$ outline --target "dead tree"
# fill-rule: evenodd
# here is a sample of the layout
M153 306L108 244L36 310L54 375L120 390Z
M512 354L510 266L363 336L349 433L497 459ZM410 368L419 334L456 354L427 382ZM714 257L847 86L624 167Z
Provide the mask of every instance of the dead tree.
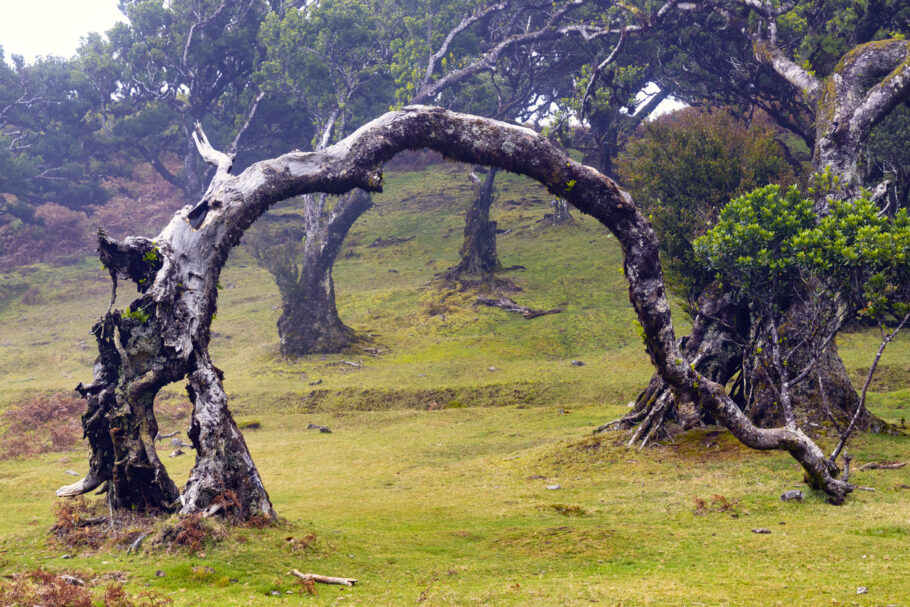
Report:
M529 176L606 226L621 243L630 298L642 327L650 359L679 402L698 404L750 448L786 450L801 464L811 485L828 493L835 500L842 500L854 487L833 477L819 447L798 428L759 428L754 426L718 384L704 377L684 361L674 331L663 281L656 234L626 193L596 170L576 162L533 130L432 107L411 106L375 119L341 141L318 152L294 152L254 164L238 175L231 175L231 157L213 150L199 130L198 148L208 162L217 166L216 175L200 203L182 208L155 239L129 238L120 243L101 236L98 251L116 286L117 278L132 281L140 294L125 310L110 310L94 327L99 349L92 385L78 387L89 403L82 422L91 448L90 471L83 481L57 491L60 496L78 495L105 483L117 508L195 512L214 508L229 490L244 517L275 514L243 439L228 410L221 374L208 354L211 319L216 307L217 281L231 248L238 244L245 230L272 204L293 196L316 192L342 194L355 188L381 192L381 164L403 150L429 147L459 161L491 166ZM179 495L155 453L154 396L163 385L186 378L193 405L191 439L197 455L189 481Z

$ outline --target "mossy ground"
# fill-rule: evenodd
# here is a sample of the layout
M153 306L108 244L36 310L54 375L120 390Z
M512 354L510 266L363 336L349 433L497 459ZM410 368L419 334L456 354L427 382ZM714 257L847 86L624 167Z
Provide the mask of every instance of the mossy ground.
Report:
M905 605L910 592L906 566L910 558L910 469L859 472L854 480L877 491L857 491L843 507L831 507L811 491L803 503L781 503L777 496L799 484L800 470L787 454L749 452L724 432L703 429L668 447L628 452L617 435L591 437L591 428L620 416L652 373L632 320L616 242L592 220L578 217L575 225L544 228L536 222L548 209L546 192L519 178L502 175L492 215L507 230L498 245L504 266L522 264L526 269L505 274L524 289L510 295L521 304L547 309L565 303L567 311L529 321L513 314L473 305L475 294L439 285L433 275L456 263L469 187L464 166L440 165L423 172L390 174L376 207L355 226L334 272L341 318L369 340L345 354L286 360L279 357L275 327L280 299L269 277L239 248L224 273L212 349L239 421L259 421L245 436L282 521L276 528L238 529L199 556L148 547L137 554L111 551L67 553L47 536L53 517L53 489L72 481L65 469L86 470L86 450L0 462L0 575L35 567L126 573L130 590L158 589L182 605L313 604L424 605L804 605ZM0 277L0 411L30 392L66 390L89 378L94 349L88 329L107 306L110 282L95 260L63 268L34 267ZM885 369L870 400L875 413L893 423L910 417L910 339L903 335L884 356ZM863 436L851 448L859 462L909 459L906 437ZM844 361L854 373L869 365L876 335L858 331L839 339ZM317 586L318 596L303 596L289 569L360 578L355 588ZM192 458L165 459L177 483L186 478ZM382 248L368 247L378 237L416 237L404 244ZM165 397L171 407L185 401L181 386L172 386ZM715 494L734 507L711 509ZM186 425L166 418L163 433ZM332 434L305 429L311 423L330 427ZM119 307L131 297L122 286Z

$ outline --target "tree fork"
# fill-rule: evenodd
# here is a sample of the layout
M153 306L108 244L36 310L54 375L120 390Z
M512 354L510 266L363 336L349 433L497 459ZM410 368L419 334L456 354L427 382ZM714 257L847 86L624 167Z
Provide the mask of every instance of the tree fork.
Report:
M245 230L271 205L292 196L314 192L343 193L354 188L381 192L381 164L403 150L430 147L458 161L491 166L529 176L606 226L622 245L630 298L644 332L646 347L653 365L672 390L676 402L698 403L749 448L786 450L802 465L812 486L826 491L834 501L842 501L853 486L832 477L820 448L798 428L756 428L718 384L709 380L685 363L675 336L664 286L656 235L628 194L596 170L576 162L531 129L430 107L410 106L375 119L341 141L318 152L294 152L254 164L238 175L231 175L227 155L214 150L200 137L200 153L219 168L205 197L197 205L182 208L153 242L161 263L146 294L132 304L155 314L155 327L161 339L161 351L173 382L188 374L195 397L193 419L197 462L182 496L184 512L197 511L207 502L194 496L226 488L238 494L244 514L271 511L267 495L240 434L229 415L223 389L208 356L209 327L215 308L217 279L232 247L238 244ZM231 439L230 449L222 448L215 437ZM122 358L113 365L136 365L139 361ZM194 491L212 480L209 490ZM241 465L223 460L240 457ZM109 458L92 458L109 466ZM141 290L145 283L132 277Z

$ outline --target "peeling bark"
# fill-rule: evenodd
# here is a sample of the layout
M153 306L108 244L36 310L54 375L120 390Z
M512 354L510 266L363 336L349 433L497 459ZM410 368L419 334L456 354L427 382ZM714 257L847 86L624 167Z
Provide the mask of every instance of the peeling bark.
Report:
M188 376L194 402L192 438L197 451L196 465L181 496L183 512L198 511L217 494L231 491L237 494L245 517L257 513L274 514L240 433L230 418L220 376L208 359L209 327L215 308L217 280L229 252L252 222L271 205L292 196L322 191L340 194L355 188L381 191L381 164L402 150L429 147L459 161L493 166L525 175L536 180L580 210L595 217L615 235L622 247L630 298L644 332L647 350L652 362L678 402L697 403L750 448L787 450L803 467L811 485L827 492L833 501L842 501L853 486L834 478L819 447L798 428L756 428L718 384L705 377L684 362L674 331L662 277L657 237L628 194L595 170L576 162L532 130L438 108L411 106L369 122L345 139L318 152L295 152L254 164L238 175L230 175L213 150L203 150L220 167L206 196L197 205L180 210L153 242L158 255L150 288L130 306L147 310L154 320L149 335L157 353L154 359L114 355L106 347L112 337L101 331L99 363L107 363L125 377L138 377L134 396L149 399L142 410L123 411L125 425L153 437L151 397L162 384ZM118 495L143 495L145 478L114 473L118 462L105 453L105 441L92 441L92 478L109 478ZM118 438L121 431L106 419L84 425L90 435ZM112 374L97 373L93 390L116 389ZM130 239L119 245L133 258L150 241ZM126 271L131 265L123 262L116 267L118 276L132 279L141 288L147 283ZM166 368L160 375L147 376L159 362Z

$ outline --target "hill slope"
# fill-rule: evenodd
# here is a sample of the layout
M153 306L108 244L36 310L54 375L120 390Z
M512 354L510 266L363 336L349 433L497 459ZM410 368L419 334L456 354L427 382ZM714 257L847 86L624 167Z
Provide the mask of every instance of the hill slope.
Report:
M341 319L370 339L351 352L289 361L279 357L275 325L280 299L271 279L242 248L235 251L223 275L212 350L239 422L261 426L247 431L247 440L283 522L276 529L243 529L195 554L148 545L138 556L118 550L62 547L46 534L52 522L53 489L72 480L64 471L86 469L84 448L0 462L0 574L41 566L100 580L124 577L131 592L151 587L181 604L230 605L289 603L388 605L576 605L602 602L621 605L886 603L901 603L910 592L903 565L910 558L909 469L857 472L856 481L877 491L857 493L842 509L824 505L821 495L787 505L777 499L799 479L796 465L785 454L749 452L714 428L692 433L677 444L637 453L624 450L617 435L590 439L591 428L621 414L651 373L626 295L618 246L595 221L577 216L575 224L548 228L537 221L549 210L547 193L524 179L502 175L492 215L505 230L498 247L504 264L527 267L506 275L524 289L510 295L519 303L543 309L565 304L565 312L533 319L474 305L476 293L442 289L433 276L455 263L470 192L465 167L445 164L415 173L389 173L385 193L354 228L335 270ZM0 426L9 427L8 413L31 393L64 391L89 378L94 353L88 329L109 303L109 279L94 260L67 267L34 266L0 276ZM873 399L876 414L895 423L910 415L910 340L904 334L888 353ZM853 452L859 462L908 459L905 437L868 436L858 439ZM318 596L297 598L302 590L287 573L291 569L361 578L356 588L318 587ZM188 403L180 385L162 394L162 432L185 429ZM874 336L857 332L839 340L845 362L853 372L867 365ZM166 460L178 483L192 464L191 455ZM369 247L377 238L413 237L397 246ZM309 423L330 427L331 435L307 429ZM293 215L293 202L275 211Z

